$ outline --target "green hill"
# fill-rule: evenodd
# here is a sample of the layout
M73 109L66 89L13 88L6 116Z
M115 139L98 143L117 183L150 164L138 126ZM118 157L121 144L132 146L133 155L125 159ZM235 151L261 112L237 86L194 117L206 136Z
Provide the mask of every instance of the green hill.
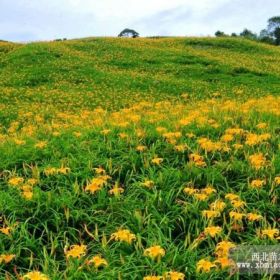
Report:
M88 38L79 40L22 44L0 42L0 279L74 279L138 279L142 280L223 279L240 279L238 275L230 276L229 248L246 244L271 245L279 242L280 148L280 48L248 40L235 38L171 38L153 39ZM252 279L250 274L241 279Z
M70 102L83 107L89 107L99 105L103 107L116 108L126 105L130 100L150 98L163 100L167 97L178 97L185 91L195 98L209 98L214 91L230 97L235 96L236 90L242 89L245 96L257 96L266 93L279 94L280 52L279 48L247 40L237 39L215 39L211 38L199 39L141 39L137 40L121 39L93 39L45 43L35 43L24 45L17 45L1 43L0 54L0 90L9 93L4 97L11 101L15 99L23 102L32 100L52 104L54 100L63 107Z

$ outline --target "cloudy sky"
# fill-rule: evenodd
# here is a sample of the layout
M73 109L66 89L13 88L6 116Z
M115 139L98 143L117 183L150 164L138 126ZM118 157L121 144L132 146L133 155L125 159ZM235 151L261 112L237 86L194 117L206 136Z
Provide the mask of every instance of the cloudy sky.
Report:
M158 35L199 36L212 35L219 29L229 33L242 31L246 27L257 33L266 26L267 19L276 15L280 15L280 0L0 0L0 39L15 41L51 40L57 38L76 38L92 36L115 36L126 27L135 29L143 36Z

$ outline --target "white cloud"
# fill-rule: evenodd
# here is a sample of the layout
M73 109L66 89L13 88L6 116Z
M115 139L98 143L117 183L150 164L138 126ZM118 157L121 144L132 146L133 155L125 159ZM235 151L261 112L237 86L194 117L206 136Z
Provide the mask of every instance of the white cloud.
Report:
M69 37L67 38L90 36L115 36L125 27L135 28L142 35L204 35L213 34L218 28L227 32L239 32L245 27L258 31L265 27L267 18L280 14L280 0L171 0L55 0L0 0L0 39L21 40L53 39L60 37Z

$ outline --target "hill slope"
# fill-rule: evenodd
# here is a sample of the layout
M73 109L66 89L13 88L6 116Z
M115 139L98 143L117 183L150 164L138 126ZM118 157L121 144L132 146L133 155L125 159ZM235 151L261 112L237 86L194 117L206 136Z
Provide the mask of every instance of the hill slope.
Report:
M126 105L129 99L140 98L141 100L152 97L158 99L176 97L185 92L196 98L210 97L213 92L219 92L228 96L235 96L237 90L243 89L245 95L269 93L274 94L279 92L280 58L280 49L275 47L239 39L141 39L137 40L115 39L92 39L62 42L38 43L23 45L13 45L1 43L0 62L1 69L0 78L0 88L2 92L12 93L5 95L9 101L16 99L21 102L25 102L26 98L46 103L51 103L55 100L62 104L75 103L79 100L82 106L90 107L88 99L92 105L107 106L117 108L121 105Z
M280 147L279 131L280 125L280 48L245 40L228 38L215 39L211 38L129 39L105 39L89 38L62 42L47 42L27 44L0 43L0 278L5 279L101 279L167 279L239 279L238 275L230 277L228 252L231 247L247 244L275 244L279 241ZM243 279L253 279L245 275Z

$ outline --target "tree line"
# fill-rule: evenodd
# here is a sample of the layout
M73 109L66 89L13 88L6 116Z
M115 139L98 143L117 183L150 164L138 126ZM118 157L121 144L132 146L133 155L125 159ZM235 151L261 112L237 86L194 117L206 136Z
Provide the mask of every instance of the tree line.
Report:
M280 16L276 16L271 18L268 20L267 28L262 30L259 34L255 33L250 30L246 28L240 33L239 34L235 33L233 33L230 35L223 32L219 30L215 34L216 37L241 37L259 41L267 43L276 45L280 45ZM139 33L132 29L125 28L118 36L119 37L137 38L140 36ZM161 37L162 36L157 36L155 37L150 37L153 38Z
M235 33L233 33L230 35L218 30L215 34L216 37L230 37L228 36L235 37L242 37L267 43L276 45L280 45L280 16L276 16L271 18L268 20L267 28L262 30L261 30L259 34L255 33L250 30L246 28L240 33L239 34Z

